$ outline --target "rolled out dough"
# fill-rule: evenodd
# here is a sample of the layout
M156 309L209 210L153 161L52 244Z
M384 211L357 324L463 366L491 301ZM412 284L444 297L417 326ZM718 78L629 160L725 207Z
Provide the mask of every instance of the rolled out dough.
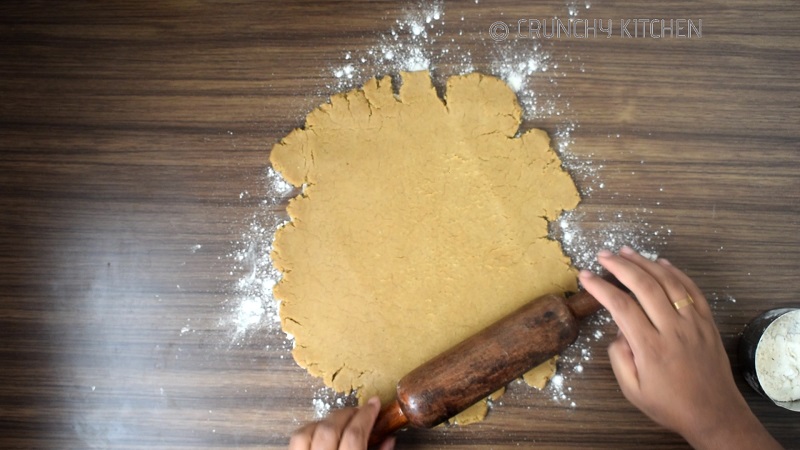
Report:
M513 92L500 79L475 73L448 79L444 99L437 95L428 72L402 73L399 94L394 94L390 78L371 79L361 88L337 95L307 115L305 128L294 130L272 148L271 163L289 182L305 189L286 208L292 220L277 231L271 257L283 276L273 291L280 302L281 327L295 338L293 355L297 363L340 393L356 389L360 400L377 393L385 401L392 399L397 381L411 370L531 300L546 293L576 290L576 272L556 241L548 239L548 221L577 205L580 197L543 130L533 129L517 135L522 113Z

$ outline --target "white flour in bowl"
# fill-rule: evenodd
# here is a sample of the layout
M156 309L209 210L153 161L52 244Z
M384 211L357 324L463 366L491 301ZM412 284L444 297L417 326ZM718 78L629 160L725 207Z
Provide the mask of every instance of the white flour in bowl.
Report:
M800 400L800 309L784 314L769 325L759 341L756 352L756 373L762 388L771 399L778 402L788 402Z

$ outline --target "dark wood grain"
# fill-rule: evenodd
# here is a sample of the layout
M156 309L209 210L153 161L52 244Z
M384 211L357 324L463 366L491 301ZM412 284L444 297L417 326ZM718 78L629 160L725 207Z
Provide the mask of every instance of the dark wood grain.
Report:
M229 256L264 199L268 149L333 92L330 66L341 64L344 50L366 50L391 28L408 4L389 2L74 2L2 2L0 19L0 262L0 443L7 448L283 448L292 429L315 416L311 402L321 385L293 363L280 332L265 329L234 341L220 321L229 315L233 286L242 273ZM631 215L646 209L646 222L667 233L661 253L689 273L710 297L733 301L714 301L716 320L737 372L736 341L745 324L765 309L798 304L800 249L800 128L800 30L800 5L793 1L620 2L596 0L581 15L600 18L697 17L704 19L704 37L696 40L553 40L542 45L566 66L557 86L578 125L570 151L598 166L605 185L582 203L585 228L602 227L606 210ZM687 448L682 439L650 422L621 396L604 350L615 330L609 323L582 375L571 380L578 406L571 408L515 383L485 422L471 426L401 433L400 448ZM567 3L484 1L445 4L447 24L459 23L464 35L446 34L471 53L476 68L485 72L498 45L487 41L488 26L496 20L567 15ZM756 414L787 448L800 448L798 416L760 399L737 374L737 380ZM526 121L554 133L560 118Z

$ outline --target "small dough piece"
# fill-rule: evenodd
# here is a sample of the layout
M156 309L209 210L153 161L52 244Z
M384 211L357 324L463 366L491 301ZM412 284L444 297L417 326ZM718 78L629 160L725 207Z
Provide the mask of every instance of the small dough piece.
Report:
M459 425L461 426L479 422L483 420L488 413L488 408L487 399L483 399L468 408L450 419L448 422L453 425Z
M504 387L493 393L488 397L479 401L470 407L448 420L451 425L466 425L482 421L487 415L490 401L496 401L505 394L506 388Z
M428 72L403 73L399 95L394 95L390 78L370 79L362 88L336 95L308 115L304 129L293 130L271 150L271 164L294 186L305 186L302 194L291 201L287 209L292 220L276 232L272 256L276 268L284 275L273 291L279 300L282 329L295 337L293 355L298 364L339 392L357 391L362 401L377 393L385 403L393 397L397 381L406 373L542 294L576 291L576 272L556 241L548 239L548 221L578 204L579 196L572 180L564 170L544 131L533 129L517 135L522 113L512 90L499 79L475 73L448 79L445 101L437 95Z
M555 374L557 370L557 361L559 358L558 354L523 375L524 381L530 386L542 391L547 383Z

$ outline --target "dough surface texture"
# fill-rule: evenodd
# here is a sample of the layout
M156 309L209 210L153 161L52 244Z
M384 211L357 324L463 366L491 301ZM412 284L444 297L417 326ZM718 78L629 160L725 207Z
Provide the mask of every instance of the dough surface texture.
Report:
M580 196L543 130L533 129L517 135L522 113L512 90L499 79L475 73L451 77L446 83L444 99L438 96L428 72L403 73L399 94L394 93L390 77L369 80L362 88L337 95L308 114L304 128L294 130L272 148L271 163L287 181L304 191L286 207L292 220L276 232L271 258L283 277L274 289L284 331L295 337L293 355L297 363L339 393L357 389L360 400L378 393L384 402L393 398L396 382L408 372L540 295L576 291L576 272L556 241L548 239L548 223L578 204Z

